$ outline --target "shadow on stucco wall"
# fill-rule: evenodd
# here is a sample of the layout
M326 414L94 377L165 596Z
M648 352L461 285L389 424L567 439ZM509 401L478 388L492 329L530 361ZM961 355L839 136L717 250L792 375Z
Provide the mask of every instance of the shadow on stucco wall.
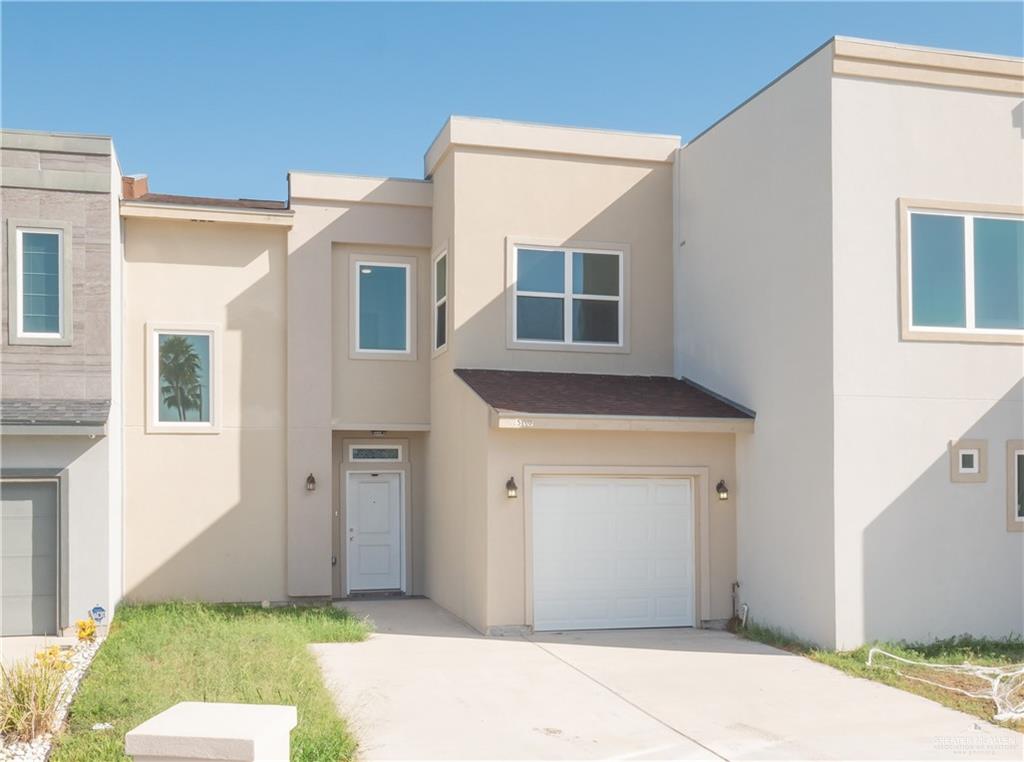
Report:
M1017 383L958 438L986 440L987 444L987 479L980 483L953 483L947 441L958 437L953 429L944 441L935 440L927 467L863 529L863 639L902 639L926 641L967 633L977 636L1003 637L1024 632L1024 533L1007 531L1007 441L1024 438L1024 417L1022 413L1022 382ZM874 474L869 470L841 475L846 481L879 479L883 485L896 481L895 468L904 467L913 453L906 441L923 439L926 432L934 431L939 415L949 419L950 405L978 404L974 401L922 400L908 420L889 420L890 430L879 432ZM837 505L837 513L865 510L855 501ZM840 583L840 595L852 593ZM934 404L934 418L925 412Z

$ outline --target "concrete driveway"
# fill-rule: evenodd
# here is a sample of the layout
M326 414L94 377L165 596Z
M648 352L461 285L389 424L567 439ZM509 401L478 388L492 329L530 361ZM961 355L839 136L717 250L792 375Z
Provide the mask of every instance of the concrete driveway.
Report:
M851 677L801 657L715 631L676 629L544 633L529 637L485 638L431 602L423 599L348 603L345 608L374 620L376 632L366 643L312 645L339 705L360 741L360 759L975 759L1022 759L1024 737L895 689Z

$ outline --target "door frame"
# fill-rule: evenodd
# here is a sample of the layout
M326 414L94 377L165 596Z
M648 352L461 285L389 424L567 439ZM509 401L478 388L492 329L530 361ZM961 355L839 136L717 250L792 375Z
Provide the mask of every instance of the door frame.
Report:
M359 474L398 474L399 496L399 521L400 591L404 594L408 594L408 570L406 560L407 538L407 517L408 505L405 470L398 468L354 468L343 466L345 503L343 519L340 523L341 527L341 544L343 551L345 565L344 569L345 575L344 593L347 598L352 594L350 565L352 556L348 551L348 538L350 511L352 506L351 485L351 476Z
M70 624L68 600L69 581L67 577L69 566L69 538L66 531L68 524L68 473L66 468L45 469L17 468L0 468L0 481L7 483L41 483L54 484L57 491L57 538L58 546L56 555L57 563L56 620L57 630L56 636L61 636Z
M523 469L524 493L524 622L532 629L534 624L533 577L533 489L535 477L548 477L645 478L681 479L690 481L694 522L694 628L699 630L710 617L709 501L708 496L709 467L669 466L646 467L636 466L564 466L526 465Z

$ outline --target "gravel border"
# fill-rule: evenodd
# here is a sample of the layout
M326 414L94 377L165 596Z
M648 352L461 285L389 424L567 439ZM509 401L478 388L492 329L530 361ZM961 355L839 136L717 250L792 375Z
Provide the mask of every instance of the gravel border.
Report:
M73 698L82 679L104 639L99 637L92 641L80 641L72 647L66 657L71 665L62 682L61 692L56 713L56 724L62 727L66 718ZM45 762L49 755L53 740L53 734L48 733L37 737L30 742L8 741L0 735L0 762Z

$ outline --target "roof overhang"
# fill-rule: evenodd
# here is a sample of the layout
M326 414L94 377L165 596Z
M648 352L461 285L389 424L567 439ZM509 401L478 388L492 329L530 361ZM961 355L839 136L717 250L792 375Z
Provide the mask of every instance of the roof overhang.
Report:
M433 207L433 185L429 181L413 179L348 175L300 171L290 171L288 175L290 201L300 199L346 203L376 204L396 206Z
M629 416L544 414L528 413L490 408L490 422L492 427L498 429L521 430L623 431L642 432L695 433L748 433L754 431L754 418L694 417Z
M486 148L498 150L567 155L635 162L670 163L681 142L680 136L606 130L527 123L492 119L451 116L441 129L424 156L424 176L430 177L446 155L455 147Z
M1 423L0 428L0 435L7 436L87 436L91 438L107 436L108 432L107 424L103 423L87 424L33 423Z
M294 214L292 210L279 210L230 208L196 205L172 204L140 201L122 200L120 207L121 218L171 220L195 222L227 223L289 228L293 225Z
M930 86L959 88L1020 96L1024 94L1024 60L1019 58L957 51L917 47L837 36L834 40L833 71L835 75L893 81Z

